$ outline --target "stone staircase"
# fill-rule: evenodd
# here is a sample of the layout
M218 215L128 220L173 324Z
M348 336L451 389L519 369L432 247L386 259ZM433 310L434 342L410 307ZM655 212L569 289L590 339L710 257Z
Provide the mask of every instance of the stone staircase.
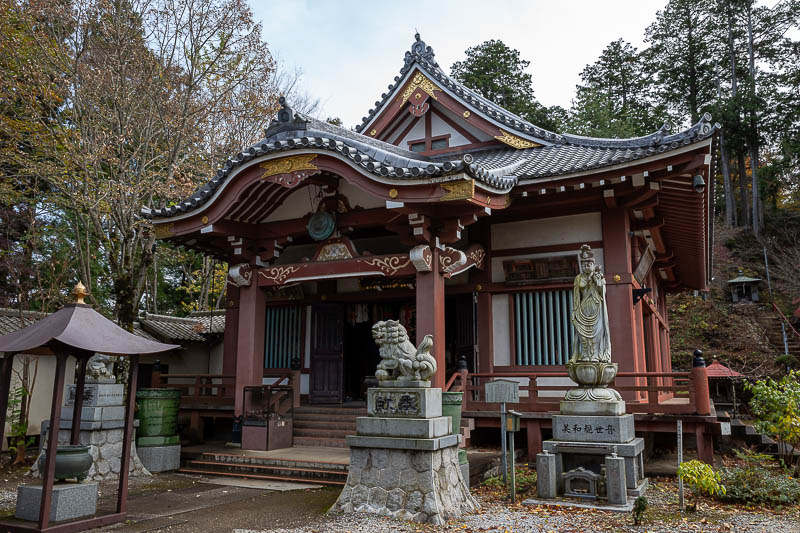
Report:
M194 458L189 458L184 466L179 471L183 473L268 480L300 482L340 486L346 483L348 468L346 463L329 462L318 460L304 460L280 458L270 458L247 455L216 452L205 452Z
M345 436L354 435L356 428L356 417L367 416L366 407L325 406L304 405L294 409L293 432L293 438L294 446L302 446L347 447Z
M770 309L770 312L764 313L759 313L757 320L759 324L763 329L766 336L770 344L776 350L776 355L784 354L784 346L783 335L781 327L782 320L777 314ZM790 354L800 359L800 339L786 326L787 341Z

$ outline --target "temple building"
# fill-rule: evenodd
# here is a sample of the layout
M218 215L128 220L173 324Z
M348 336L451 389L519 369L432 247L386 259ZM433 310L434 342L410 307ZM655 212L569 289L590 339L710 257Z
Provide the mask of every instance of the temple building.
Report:
M396 78L353 132L295 112L285 102L261 141L233 156L193 196L171 207L146 211L158 238L214 256L229 263L222 382L229 378L230 415L243 413L243 387L287 379L299 404L347 406L362 400L380 357L370 331L376 320L399 319L416 342L431 333L438 369L433 386L465 390L464 414L479 427L497 425L497 406L483 401L484 382L501 376L521 381L521 403L531 456L537 451L560 397L571 384L563 367L572 353L572 292L581 246L588 243L606 277L612 360L620 365L615 385L637 418L637 431L674 431L674 416L680 414L688 431L696 432L703 457L709 459L710 434L716 431L703 372L672 371L666 301L670 293L689 289L708 291L711 273L713 180L719 128L707 114L686 130L671 132L667 125L647 136L627 139L592 138L547 131L509 112L448 76L436 62L433 50L417 35ZM296 445L306 438L295 433Z

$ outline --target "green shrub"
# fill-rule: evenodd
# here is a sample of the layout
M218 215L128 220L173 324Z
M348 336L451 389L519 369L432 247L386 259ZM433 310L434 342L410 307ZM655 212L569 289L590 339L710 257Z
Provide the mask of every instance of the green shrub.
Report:
M800 503L800 481L790 476L786 470L779 466L766 455L746 451L737 452L737 456L744 461L744 465L740 467L731 467L720 469L721 479L728 491L717 497L724 501L738 502L752 504L762 504L776 506Z
M634 521L634 525L640 525L642 517L648 506L648 500L644 496L640 496L635 499L634 504L632 511Z
M711 466L703 462L695 460L684 462L679 465L677 473L680 478L691 487L694 503L690 506L690 510L696 510L700 494L705 494L710 496L719 495L724 495L726 492L726 488L721 482L721 476L719 472L715 472Z

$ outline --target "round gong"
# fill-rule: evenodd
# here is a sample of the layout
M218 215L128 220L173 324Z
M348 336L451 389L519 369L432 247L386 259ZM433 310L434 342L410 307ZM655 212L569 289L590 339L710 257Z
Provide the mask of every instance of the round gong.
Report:
M319 241L325 240L331 236L335 228L335 220L332 214L324 211L320 211L311 216L307 225L307 229L308 233L314 240Z

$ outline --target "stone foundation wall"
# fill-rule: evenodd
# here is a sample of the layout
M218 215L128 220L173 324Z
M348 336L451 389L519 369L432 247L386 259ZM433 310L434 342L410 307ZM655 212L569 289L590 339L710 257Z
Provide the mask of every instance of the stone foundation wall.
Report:
M345 512L364 512L411 521L444 524L447 520L476 510L479 506L467 489L468 485L464 482L459 465L457 446L431 451L351 447L351 460L347 482L333 510Z

